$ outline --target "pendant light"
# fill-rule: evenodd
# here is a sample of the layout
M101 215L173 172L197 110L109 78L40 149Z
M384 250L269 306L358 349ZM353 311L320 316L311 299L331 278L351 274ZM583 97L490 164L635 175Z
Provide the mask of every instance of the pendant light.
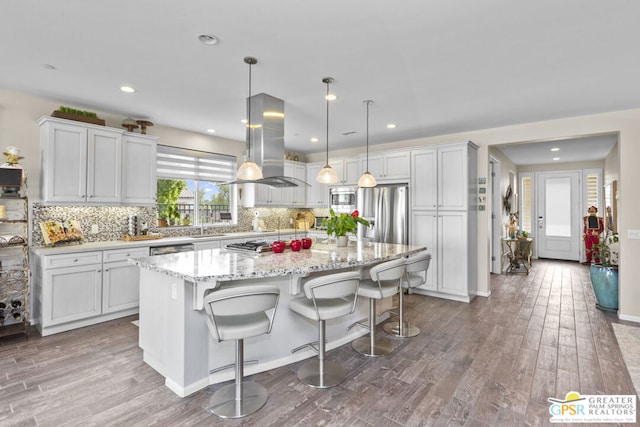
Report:
M366 170L359 179L358 184L359 187L370 188L378 186L375 178L369 171L368 159L369 155L369 106L374 101L370 100L366 100L362 102L366 104L366 166Z
M330 77L326 77L322 79L322 82L326 84L326 112L327 116L326 125L326 163L324 167L320 170L316 177L316 181L320 183L327 184L334 184L338 182L338 178L336 173L334 169L329 165L328 158L329 134L329 85L335 80Z
M244 62L249 65L249 93L247 111L246 139L247 151L246 160L240 166L237 171L237 180L245 180L254 181L264 178L260 168L253 160L251 156L251 66L257 63L257 59L252 57L245 57Z

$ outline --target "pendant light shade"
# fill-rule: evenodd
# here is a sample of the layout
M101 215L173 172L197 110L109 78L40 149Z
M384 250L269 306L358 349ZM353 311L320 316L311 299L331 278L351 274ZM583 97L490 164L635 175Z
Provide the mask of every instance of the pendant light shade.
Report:
M252 57L245 57L244 62L249 65L249 92L247 108L246 142L247 150L246 160L241 164L237 171L237 180L248 180L252 181L262 179L263 175L261 169L253 160L251 156L251 80L251 66L257 63L257 59Z
M329 165L328 158L329 134L329 85L333 82L333 78L329 77L322 78L322 82L326 84L326 113L327 117L326 124L326 164L320 171L316 177L316 181L320 183L327 184L334 184L338 182L338 178L336 173L334 169Z
M376 187L377 183L375 177L369 172L368 167L369 145L369 105L374 101L370 100L366 100L362 102L366 104L366 170L358 180L358 186L360 187L369 188Z

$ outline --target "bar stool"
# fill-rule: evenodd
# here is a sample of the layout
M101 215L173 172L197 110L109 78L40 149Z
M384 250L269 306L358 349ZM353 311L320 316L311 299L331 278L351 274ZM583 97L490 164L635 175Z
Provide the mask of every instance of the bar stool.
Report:
M376 301L393 295L398 292L399 286L399 279L404 275L405 269L405 259L401 258L395 260L387 261L374 266L370 271L370 279L364 279L359 282L358 295L369 298L369 335L357 339L352 342L352 348L356 351L364 355L374 357L387 355L394 350L390 341L384 338L376 338L375 334L376 316ZM355 324L363 326L360 322L356 322Z
M293 349L292 353L306 347L311 347L318 352L318 357L307 362L299 368L297 375L300 381L312 387L319 388L328 388L340 384L346 376L346 371L340 364L325 359L326 320L343 316L354 312L356 306L360 276L358 272L345 272L318 277L307 281L304 285L305 296L292 299L289 304L290 309L304 317L318 322L318 339L316 348L314 343L307 344Z
M210 399L208 411L222 418L240 418L255 412L265 404L268 398L267 390L258 383L243 381L244 355L244 339L270 333L272 327L280 291L278 287L263 285L241 285L212 292L205 296L204 304L207 315L207 326L212 336L219 341L235 340L235 364L213 369L210 373L235 366L235 383L227 385L216 391Z
M398 321L389 321L383 325L383 329L389 334L400 337L412 337L420 334L420 329L411 325L408 321L404 320L403 307L403 297L404 289L411 289L426 283L426 276L431 260L431 254L424 252L407 257L405 263L405 273L404 277L400 279L400 284L398 317Z

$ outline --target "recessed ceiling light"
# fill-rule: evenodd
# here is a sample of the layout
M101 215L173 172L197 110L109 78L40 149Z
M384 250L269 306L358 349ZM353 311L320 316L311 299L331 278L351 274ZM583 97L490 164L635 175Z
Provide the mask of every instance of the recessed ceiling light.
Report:
M218 44L219 43L219 39L215 36L210 34L202 34L198 35L198 40L202 43L209 46Z
M338 97L334 94L329 94L324 98L329 101L333 101L337 100Z
M210 133L212 134L216 132L215 129L210 128L210 129L205 130L207 131L205 132Z
M561 159L559 157L555 157L554 156L553 161L557 161Z
M242 118L241 123L246 124L247 124L247 119L243 119Z
M555 148L551 148L550 151L555 152L560 151L560 148L554 147Z
M56 67L54 65L48 64L42 64L42 68L46 69L47 70L56 70Z
M133 88L134 87L129 86L121 86L120 89L122 92L129 93L133 93L137 91Z
M388 123L386 127L389 129L394 129L398 126L396 124L392 123L389 124Z
M313 137L309 140L313 143L315 143L319 142L319 139L317 137Z

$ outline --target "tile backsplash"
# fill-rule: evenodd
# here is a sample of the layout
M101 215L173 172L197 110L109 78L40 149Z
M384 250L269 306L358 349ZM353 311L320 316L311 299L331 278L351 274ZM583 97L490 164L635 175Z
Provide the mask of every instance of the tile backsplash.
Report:
M78 221L82 229L85 241L90 242L121 240L123 235L128 232L128 220L130 216L137 215L140 221L148 224L150 230L160 232L166 236L184 236L200 234L200 228L192 226L156 227L156 207L150 207L98 206L94 207L80 206L52 206L35 203L32 206L32 221L31 246L45 246L39 226L39 222L52 221L62 221L74 219ZM222 233L250 231L257 210L266 229L277 229L279 222L281 229L291 228L290 219L298 212L307 211L307 209L279 208L238 208L238 224L231 226L216 225L210 232ZM328 215L328 209L310 209L315 216L324 216ZM98 228L97 234L91 232L94 224Z

